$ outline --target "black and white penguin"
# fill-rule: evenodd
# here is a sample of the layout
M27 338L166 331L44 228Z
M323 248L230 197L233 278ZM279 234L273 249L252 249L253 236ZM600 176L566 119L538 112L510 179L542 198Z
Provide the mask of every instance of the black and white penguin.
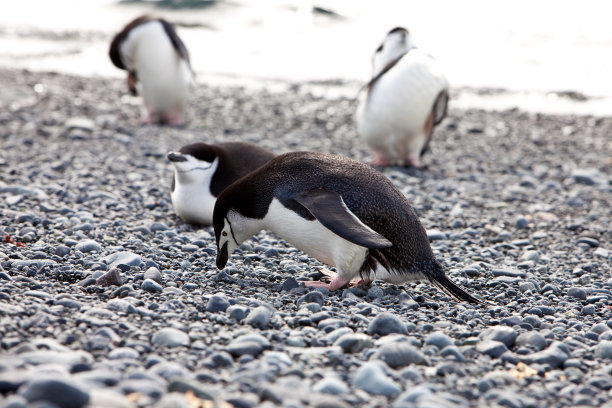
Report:
M241 177L256 169L275 157L275 153L251 143L241 142L229 142L216 144L195 143L184 146L177 152L169 152L167 156L174 166L174 174L171 185L171 199L175 211L185 222L200 225L211 225L213 212L216 199L225 188Z
M128 71L128 88L133 95L141 94L144 102L144 108L142 112L142 123L148 123L153 120L174 125L179 125L183 123L188 103L193 76L187 49L171 24L162 18L145 15L135 19L124 27L113 39L110 46L109 55L112 62L117 67Z
M299 249L324 263L336 268L337 274L330 273L331 283L307 282L306 286L325 287L332 291L343 287L359 277L364 284L379 279L398 284L411 280L426 279L455 298L474 303L481 303L450 280L433 254L426 232L406 198L385 176L366 164L344 157L312 152L294 152L278 156L263 166L232 184L221 193L215 205L213 221L217 245L217 268L223 269L234 250L244 241L263 229L269 230Z
M428 148L434 127L442 121L447 111L449 83L432 57L415 47L409 32L406 28L398 27L390 31L373 56L373 76L361 94L356 116L358 132L375 154L372 164L380 166L393 165L421 167L421 158Z

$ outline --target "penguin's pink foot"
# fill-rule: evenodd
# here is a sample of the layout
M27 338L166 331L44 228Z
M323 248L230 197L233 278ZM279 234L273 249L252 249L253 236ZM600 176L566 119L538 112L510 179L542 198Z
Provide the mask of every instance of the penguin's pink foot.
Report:
M376 156L370 163L370 165L375 166L390 166L391 164L391 162L385 157L379 154L376 154Z
M336 290L345 286L352 287L362 285L366 285L370 284L373 280L365 279L354 279L349 281L345 278L338 277L338 274L326 268L322 268L318 271L327 279L331 281L328 283L320 281L315 281L305 282L305 286L310 287L322 287L326 288L331 291Z
M412 157L407 159L410 166L413 166L417 168L421 168L422 166L422 164L419 157Z

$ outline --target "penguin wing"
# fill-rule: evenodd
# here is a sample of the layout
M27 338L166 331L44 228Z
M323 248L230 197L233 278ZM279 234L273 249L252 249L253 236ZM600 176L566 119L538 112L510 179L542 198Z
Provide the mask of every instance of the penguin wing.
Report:
M163 19L158 20L162 25L172 44L175 49L179 54L186 62L190 69L191 70L190 60L188 51L185 45L176 32L173 26L167 21Z
M359 220L359 218L347 208L342 198L338 193L326 190L308 190L290 197L304 207L322 224L327 228L339 236L357 245L372 249L378 249L392 246L391 242Z

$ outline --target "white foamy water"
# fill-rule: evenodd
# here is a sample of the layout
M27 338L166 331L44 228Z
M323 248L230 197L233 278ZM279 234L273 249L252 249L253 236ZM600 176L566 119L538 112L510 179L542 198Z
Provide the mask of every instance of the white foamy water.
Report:
M219 1L217 5L199 10L164 10L145 5L122 5L110 0L20 0L3 6L0 16L0 66L69 73L81 75L124 76L121 71L112 66L106 54L111 36L133 18L145 12L154 12L182 25L177 29L190 51L194 68L200 82L211 81L238 83L265 81L322 83L318 90L332 89L340 83L347 94L353 94L370 76L370 56L390 28L400 25L410 28L418 46L428 51L440 61L454 87L506 89L511 92L489 96L462 91L454 104L499 109L516 106L532 110L609 115L612 110L612 30L609 19L612 3L602 0L578 2L517 0L503 3L480 0L455 1L329 0L314 1L314 5L336 11L337 16L311 12L313 1L253 0ZM578 102L551 95L550 91L575 91L591 97L588 102Z

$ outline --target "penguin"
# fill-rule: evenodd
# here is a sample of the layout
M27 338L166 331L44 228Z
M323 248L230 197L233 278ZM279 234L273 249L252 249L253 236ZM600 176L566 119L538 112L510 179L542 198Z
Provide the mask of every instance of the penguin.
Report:
M110 60L117 67L128 71L128 88L132 95L141 94L145 105L142 114L142 123L149 123L153 120L175 126L182 125L187 107L191 86L193 79L193 74L187 49L171 24L162 18L155 17L150 15L145 15L135 19L125 26L112 40L109 51Z
M402 27L397 27L389 31L381 45L376 50L373 57L373 76L360 95L356 116L358 132L375 154L375 158L370 164L377 166L393 165L422 167L421 158L428 149L434 128L446 117L449 95L449 83L433 58L416 47L408 30Z
M200 225L211 225L214 207L216 199L223 190L233 182L255 169L263 165L276 156L273 152L253 144L244 142L228 142L216 144L195 143L184 146L177 152L169 152L167 157L174 167L174 173L171 185L171 200L175 211L184 222Z
M213 221L217 247L216 265L220 270L224 268L234 250L244 241L263 229L269 230L307 254L336 269L337 273L325 272L332 280L328 283L317 281L305 282L307 287L324 287L333 291L350 284L367 284L377 279L397 284L412 280L426 279L439 288L459 300L477 303L481 302L458 286L447 277L441 264L435 258L425 230L405 196L383 175L368 165L345 157L313 152L294 152L277 156L266 164L230 185L218 197L214 208Z

